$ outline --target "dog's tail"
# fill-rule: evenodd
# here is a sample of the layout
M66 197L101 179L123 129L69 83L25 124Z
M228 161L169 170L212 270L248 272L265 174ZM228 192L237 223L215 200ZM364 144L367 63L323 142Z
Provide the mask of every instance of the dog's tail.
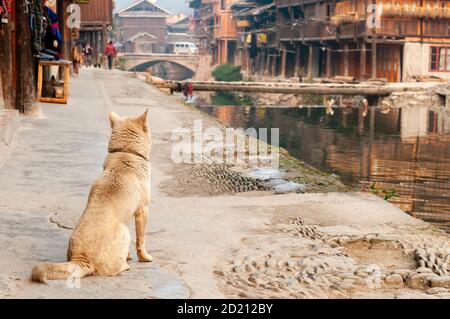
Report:
M32 271L32 281L43 283L47 284L47 280L62 280L67 279L71 277L75 279L82 278L94 274L94 269L89 263L83 262L72 261L70 262L53 264L49 263L39 265L34 267Z

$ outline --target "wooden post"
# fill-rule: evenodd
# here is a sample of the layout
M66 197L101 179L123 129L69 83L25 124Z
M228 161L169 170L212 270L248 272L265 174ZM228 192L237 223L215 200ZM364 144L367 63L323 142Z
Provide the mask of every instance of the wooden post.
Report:
M310 45L308 47L308 65L307 76L310 80L313 76L313 69L313 47L314 46Z
M3 82L1 76L0 79L0 111L5 108L4 97L2 85Z
M269 51L267 49L266 52L266 62L264 75L267 76L271 75L270 74L270 60L271 60L269 55Z
M223 54L224 48L224 42L223 40L219 40L219 51L218 62L219 64L223 64L223 60L224 52Z
M295 69L295 72L294 77L298 78L299 76L300 78L301 68L300 66L301 62L301 44L299 43L297 43L296 48Z
M377 78L377 46L375 40L375 38L372 43L371 52L371 77L373 78Z
M12 61L11 41L12 39L11 35L10 24L14 22L10 20L9 24L4 24L0 29L0 81L4 107L10 109L14 108L14 99L15 97L13 84Z
M39 64L38 65L37 83L37 100L40 101L41 101L42 96L43 84L43 66Z
M32 51L31 30L29 26L29 14L26 8L26 2L22 1L15 1L15 10L16 20L15 24L16 36L16 91L15 101L16 107L20 112L29 112L33 110L33 103L35 102L36 92L34 65Z
M286 44L283 44L282 47L282 53L281 70L281 74L280 74L282 78L286 78L286 71L287 57Z
M255 59L255 74L259 77L261 75L261 71L260 68L262 56L260 52L259 51Z
M333 74L332 69L331 48L330 46L327 46L326 51L326 74L327 78L331 78Z
M364 80L366 77L366 71L367 73L366 66L366 61L367 57L366 52L366 44L365 42L361 42L360 51L360 76L361 80Z
M217 54L217 64L222 64L223 50L223 44L222 40L220 40L218 41Z
M223 55L224 55L223 59L223 63L228 64L228 40L224 40L223 45L224 49L223 47Z
M348 44L344 44L344 76L349 76L349 59L348 48Z
M276 74L278 58L276 55L273 55L272 59L271 70L271 76L276 76Z
M104 23L103 21L102 27L102 31L99 32L100 40L100 53L102 53L105 51L106 47L107 44L109 40L110 40L108 35L106 31L107 26L105 21Z
M63 58L67 60L72 60L70 59L71 51L71 43L70 29L69 29L66 21L68 16L67 10L69 5L68 1L58 0L57 3L57 7L58 21L62 38L63 40L62 44L61 51ZM90 44L92 47L92 40Z
M247 72L247 76L253 75L252 74L251 63L250 54L250 53L247 49L245 52L245 60Z
M95 68L98 64L98 54L100 50L100 36L98 31L94 31L94 44L95 42L94 51L94 56L92 60L94 64L94 66Z
M262 51L261 49L261 63L260 67L261 73L260 71L261 76L263 76L265 75L266 63L267 56L267 52L264 48Z

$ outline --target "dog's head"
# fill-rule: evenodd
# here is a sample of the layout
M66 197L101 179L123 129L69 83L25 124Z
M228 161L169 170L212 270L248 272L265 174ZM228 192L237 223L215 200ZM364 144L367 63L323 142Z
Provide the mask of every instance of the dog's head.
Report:
M144 114L136 118L130 117L119 117L116 113L112 112L109 117L112 130L111 138L108 149L110 153L119 152L131 153L142 157L149 160L150 156L150 146L151 142L150 131L147 123L148 109Z

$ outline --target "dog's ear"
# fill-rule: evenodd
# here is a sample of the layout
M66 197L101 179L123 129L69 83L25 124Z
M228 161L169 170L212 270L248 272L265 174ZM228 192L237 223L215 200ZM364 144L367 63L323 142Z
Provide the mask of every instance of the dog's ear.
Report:
M148 110L149 112L148 108L145 113L139 117L137 118L137 122L139 123L144 130L145 131L149 130L148 129L147 123L148 115Z
M111 124L111 128L114 128L117 122L120 121L121 118L114 112L111 112L109 116L110 124Z

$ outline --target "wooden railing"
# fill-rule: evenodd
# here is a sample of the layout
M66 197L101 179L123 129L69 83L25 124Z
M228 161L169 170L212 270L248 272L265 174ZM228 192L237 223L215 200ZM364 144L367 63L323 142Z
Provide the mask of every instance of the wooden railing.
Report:
M344 24L337 27L329 23L315 22L292 24L279 24L277 27L278 38L283 41L296 40L314 40L340 38L349 38L360 37L366 32L370 34L371 30L367 29L365 21L357 21L359 22ZM411 20L406 20L391 19L387 20L382 20L380 28L374 29L375 35L393 37L401 39L407 37L420 37L437 38L441 37L450 38L450 20L428 20L423 22L419 19ZM422 32L421 29L421 23L423 23Z
M276 0L276 3L277 7L284 7L295 6L299 6L303 4L318 2L317 0Z
M317 22L313 22L294 24L278 24L278 36L280 40L309 40L330 39L340 37L357 37L362 35L365 31L365 25L364 21L359 21L356 23L348 24L344 25L339 28L329 23Z
M418 37L422 36L427 37L434 37L439 38L446 37L450 37L450 20L426 20L422 22L420 19L406 20L391 19L381 20L381 27L375 30L378 35L395 36L400 38L407 37ZM421 23L423 27L421 32Z
M450 21L446 20L427 20L423 22L423 36L428 37L450 37Z
M420 20L407 20L389 19L381 20L381 24L380 28L376 28L376 34L390 36L404 37L405 36L420 36Z

